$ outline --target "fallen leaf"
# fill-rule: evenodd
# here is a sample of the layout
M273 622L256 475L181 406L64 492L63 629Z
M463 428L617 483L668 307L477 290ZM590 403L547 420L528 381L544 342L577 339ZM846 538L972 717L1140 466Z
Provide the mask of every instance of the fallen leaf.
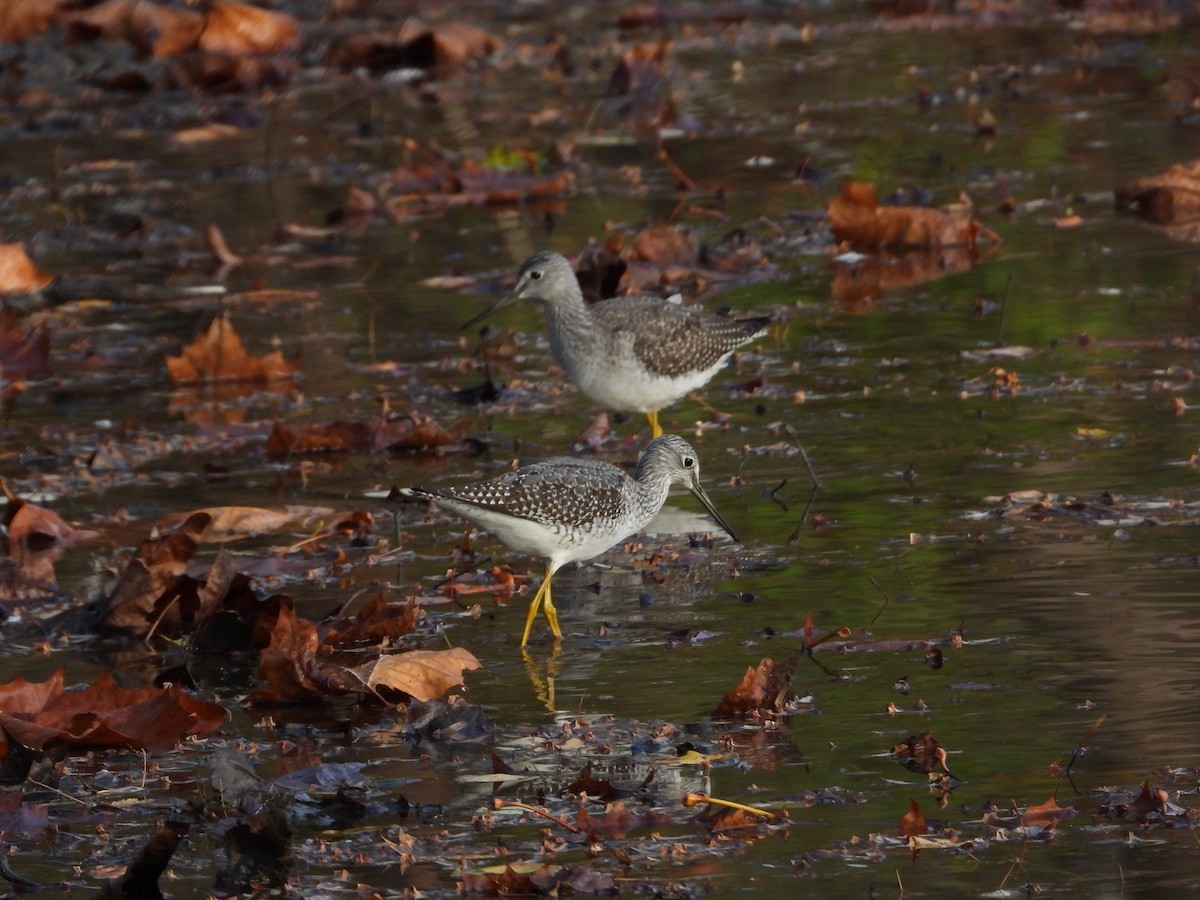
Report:
M341 421L308 424L300 427L292 427L276 422L266 445L267 455L278 458L300 453L327 452L365 452L381 450L426 452L458 444L465 433L465 424L459 423L451 430L442 427L430 417L413 411L401 417L363 422Z
M911 771L927 774L940 767L949 774L946 751L931 733L925 732L919 735L911 735L901 743L894 746L891 751L895 759Z
M42 33L55 21L61 10L70 6L73 0L6 0L0 6L0 42L19 42L30 36Z
M446 650L414 650L396 654L385 655L373 663L352 670L371 688L385 688L401 692L422 701L439 700L449 689L463 684L463 672L482 668L481 664L475 656L464 648L454 648Z
M198 45L204 52L234 56L245 56L276 53L296 49L299 45L299 26L295 18L288 14L224 0L215 0L208 7Z
M102 38L126 42L133 46L140 55L161 59L178 54L194 46L203 26L203 18L200 13L144 0L107 0L86 10L65 16L64 20L68 27L68 42L75 43Z
M1061 819L1072 818L1076 815L1076 810L1072 807L1059 807L1055 799L1052 797L1042 804L1028 806L1021 814L1019 823L1023 826L1038 825L1051 828Z
M641 230L627 243L620 254L624 260L660 264L693 265L697 260L696 240L689 234L674 226L663 223L656 223Z
M413 598L403 604L389 604L383 594L376 594L352 617L339 616L321 623L319 645L323 647L343 646L365 642L375 644L394 639L413 632L416 628L420 610Z
M118 633L133 637L143 637L153 629L167 607L175 602L186 574L187 563L194 554L212 518L205 513L195 513L170 534L143 541L136 556L124 569L114 589L101 604L96 630L109 633Z
M10 557L14 560L15 570L0 583L0 598L9 601L16 599L45 599L56 594L55 563L65 551L78 542L95 538L100 535L94 531L75 529L50 509L10 497L6 513Z
M904 837L913 836L925 836L927 829L927 825L925 817L916 799L910 799L910 808L900 820L899 829L899 834Z
M371 30L350 34L335 42L328 54L327 63L342 68L365 68L376 71L407 67L426 68L437 66L456 66L492 54L504 45L499 38L477 27L463 23L447 23L433 28L416 18L409 18L399 28Z
M64 668L45 682L30 684L20 679L0 687L3 702L0 723L6 739L36 751L62 746L75 750L129 748L158 753L171 749L187 734L205 737L221 726L226 718L226 710L218 705L189 697L177 684L163 689L152 687L132 689L118 687L109 671L102 672L90 686L80 690L64 690Z
M27 294L42 290L50 284L53 278L41 271L26 253L23 242L0 244L0 294Z
M285 602L280 602L274 622L261 624L255 640L260 649L258 671L267 683L267 687L252 694L250 700L255 703L291 703L311 700L314 695L337 695L352 692L358 685L347 670L335 665L327 665L316 659L319 640L317 627L311 622L296 615L289 597Z
M1000 238L964 211L949 212L924 207L880 205L874 187L866 183L849 181L843 187L843 192L829 202L828 211L834 235L838 241L865 252L884 250L903 251L921 249L926 250L955 246L976 247L981 237L998 244Z
M778 662L764 657L756 667L748 667L741 683L733 690L728 692L712 713L713 718L741 716L760 712L771 713L779 711L792 694L790 685L796 666L796 658L791 658Z
M249 357L231 321L225 315L214 319L207 332L183 350L179 356L166 358L169 378L172 385L218 381L244 381L263 382L277 379L294 377L298 370L298 365L285 359L280 351L276 350L261 358Z
M1200 241L1200 159L1170 166L1158 173L1120 185L1114 191L1115 204L1119 211L1130 212L1163 229L1173 238L1192 242Z

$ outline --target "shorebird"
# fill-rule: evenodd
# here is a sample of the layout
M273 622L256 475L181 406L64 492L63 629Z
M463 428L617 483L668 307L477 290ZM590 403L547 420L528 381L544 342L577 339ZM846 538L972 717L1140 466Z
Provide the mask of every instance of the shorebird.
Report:
M664 505L672 484L687 486L721 528L736 540L731 528L712 503L700 483L700 465L695 451L684 439L668 433L652 441L641 454L633 477L613 464L591 459L557 458L525 466L492 479L453 487L411 487L405 494L431 501L492 533L509 548L546 560L545 579L530 604L520 645L525 647L538 609L543 607L555 640L562 638L551 593L552 575L566 563L591 559L645 527Z
M652 296L620 296L589 305L585 301L576 276L568 261L556 252L542 251L528 258L520 268L515 290L461 326L469 327L518 300L536 301L544 307L552 352L568 378L593 400L611 410L646 413L654 439L662 435L657 412L708 382L736 349L766 332L768 317L732 319Z

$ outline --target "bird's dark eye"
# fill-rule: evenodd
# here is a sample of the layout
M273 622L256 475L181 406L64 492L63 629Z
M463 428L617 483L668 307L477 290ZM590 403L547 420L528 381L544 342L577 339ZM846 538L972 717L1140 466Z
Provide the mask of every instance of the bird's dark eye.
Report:
M530 280L540 280L542 276L542 272L539 270L532 270L529 274Z
M695 460L691 457L685 456L682 460L683 467L689 469L693 468L695 464Z

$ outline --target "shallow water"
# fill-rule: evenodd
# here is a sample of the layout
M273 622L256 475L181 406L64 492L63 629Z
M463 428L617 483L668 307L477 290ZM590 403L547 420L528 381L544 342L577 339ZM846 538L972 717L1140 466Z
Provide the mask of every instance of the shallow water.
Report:
M1198 333L1194 250L1112 210L1112 186L1190 157L1196 141L1162 79L1197 63L1191 27L1148 36L1087 36L1056 15L1024 27L909 28L838 3L818 15L815 41L784 31L772 42L746 27L679 35L668 74L682 111L704 129L669 141L674 160L700 184L685 222L708 244L739 227L765 243L782 232L798 243L768 279L703 301L773 314L777 327L707 389L704 399L733 417L723 430L692 400L663 412L664 425L694 441L712 497L743 542L691 550L686 535L647 537L642 554L664 545L684 555L644 579L620 550L555 579L566 640L553 659L541 619L525 659L517 648L526 598L483 604L479 618L435 609L448 638L484 661L466 692L499 726L499 755L523 755L522 739L582 718L613 722L612 767L646 765L632 749L664 722L713 741L712 708L760 658L796 655L807 615L821 632L850 628L854 639L800 660L794 687L813 698L813 713L787 719L744 764L685 774L716 796L789 808L795 827L716 857L646 864L639 876L686 891L856 896L902 889L907 896L979 894L1031 884L1069 896L1168 896L1197 889L1196 843L1190 828L1145 830L1097 814L1100 789L1164 783L1164 769L1195 765L1200 632L1196 625L1196 411L1174 416L1172 398L1192 399L1197 349L1172 340ZM526 249L576 250L611 224L622 233L673 213L678 198L651 140L599 102L612 60L597 49L596 73L562 88L550 79L467 73L447 82L442 105L420 105L397 86L303 83L280 102L268 178L261 132L217 148L164 151L154 134L122 133L97 143L14 134L4 173L53 181L50 146L74 159L138 159L140 181L162 180L153 211L184 235L180 250L97 254L56 230L36 259L49 272L125 271L133 283L179 286L174 302L60 309L50 318L63 363L52 385L34 385L9 420L2 476L18 493L62 473L55 508L85 525L121 507L138 521L219 504L367 508L366 490L413 483L446 483L565 452L596 410L573 389L558 390L538 311L508 310L494 324L517 332L521 352L495 379L546 379L535 410L458 406L452 392L481 382L484 373L459 364L476 346L457 326L491 301ZM299 388L224 400L169 391L154 359L200 330L217 303L182 291L213 280L200 233L213 220L239 249L266 245L279 222L312 222L394 164L404 137L456 141L443 111L454 102L478 130L478 144L575 136L582 146L576 189L557 215L468 207L374 226L335 242L354 259L345 269L248 262L226 278L230 292L265 286L315 292L286 306L237 303L234 319L254 353L278 344L304 354ZM874 181L882 191L922 189L942 204L964 188L1004 245L973 269L853 305L831 296L834 267L822 243L800 239L845 175ZM379 396L467 428L490 448L486 456L331 458L301 479L294 461L270 462L253 439L220 454L170 449L111 486L23 448L129 443L141 431L188 437L206 428L206 418L302 422L374 416ZM328 710L275 713L276 724L314 724L307 741L332 761L366 761L369 776L437 812L404 827L466 844L489 796L454 775L491 771L489 750L414 749L383 729L356 743L328 737ZM402 561L263 586L292 594L311 617L382 583L398 595L433 592L463 528L406 511ZM305 897L346 892L354 881L382 891L453 892L455 851L409 868L330 861L308 846L295 885ZM986 805L1039 804L1051 796L1080 810L1051 841L998 841L977 823ZM971 852L870 850L869 834L894 834L910 800L979 843ZM925 782L890 759L891 746L925 730L938 737L961 784L939 811ZM1038 522L998 516L1005 493L1038 490L1129 513L1106 518L1063 513ZM200 831L177 856L178 896L210 886L216 840ZM20 871L48 883L89 849L72 838ZM497 276L467 294L424 287L422 279L455 270ZM602 458L629 465L645 422L624 420ZM5 208L7 233L33 242L24 219L59 228L37 203ZM70 346L84 336L98 353L131 354L127 365L89 372ZM0 676L45 676L64 661L9 654ZM1017 396L988 399L986 373L996 364L1019 373ZM976 138L967 116L972 94L1000 121L995 138ZM92 562L77 550L58 566L61 586L81 589ZM474 547L538 578L540 567L481 535ZM961 632L966 643L931 672L923 648ZM1105 719L1067 782L1052 777L1102 715ZM544 105L565 106L564 124L536 130L523 118ZM539 39L545 24L528 14L488 26ZM101 656L68 652L71 680L89 681ZM85 223L113 210L118 201L98 195L74 209ZM508 819L486 838L518 843L537 831ZM256 714L238 713L226 733L263 740ZM810 504L810 477L784 426L794 429L821 484ZM562 25L567 34L608 14L590 5ZM378 726L382 714L333 705L334 714ZM298 837L335 843L345 835L306 824ZM1194 769L1175 786L1185 807L1198 789ZM1031 348L1017 359L970 355L1002 346ZM632 189L617 166L641 166L646 191ZM229 481L205 481L205 462L229 466ZM375 810L360 826L394 826L391 810ZM672 638L690 628L712 633L694 644ZM1069 210L1083 216L1078 228L1054 227ZM253 559L275 540L232 549ZM391 535L390 514L375 506L381 535ZM557 761L569 776L583 764L565 753ZM1019 207L1006 217L995 210L1010 195ZM699 511L685 493L671 508ZM327 885L346 866L350 882Z

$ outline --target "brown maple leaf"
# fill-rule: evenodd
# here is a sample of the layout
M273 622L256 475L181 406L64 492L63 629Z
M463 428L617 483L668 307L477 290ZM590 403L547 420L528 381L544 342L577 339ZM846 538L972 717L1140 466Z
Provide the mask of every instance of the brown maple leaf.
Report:
M251 357L245 349L231 321L225 315L214 319L206 333L184 349L179 356L166 358L169 379L173 386L198 382L231 381L264 382L275 379L295 377L299 365L284 358L281 351L275 350L263 357Z
M204 738L223 724L227 715L223 707L189 697L177 684L163 689L152 687L132 689L118 687L109 671L102 672L91 685L81 690L64 690L64 668L45 682L33 685L21 679L0 687L4 700L0 723L6 738L30 749L39 751L58 746L79 750L122 748L144 749L151 752L163 752L175 746L182 737L190 733Z
M192 515L176 529L168 534L143 541L136 557L129 562L109 596L102 602L95 627L97 631L143 637L153 629L165 610L172 606L179 593L186 588L186 565L196 551L211 518L207 513L200 512Z

